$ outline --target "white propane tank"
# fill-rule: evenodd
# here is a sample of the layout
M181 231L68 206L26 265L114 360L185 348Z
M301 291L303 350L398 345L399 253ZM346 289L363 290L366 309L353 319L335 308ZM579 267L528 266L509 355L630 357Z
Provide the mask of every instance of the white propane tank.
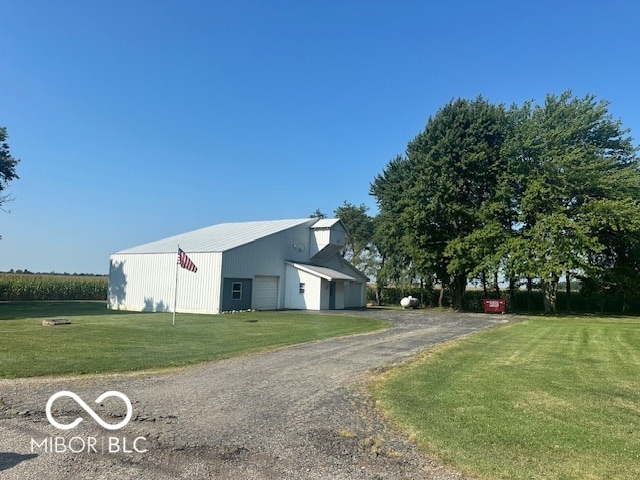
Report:
M411 296L409 296L401 299L400 303L403 308L413 308L417 307L419 303L418 299Z

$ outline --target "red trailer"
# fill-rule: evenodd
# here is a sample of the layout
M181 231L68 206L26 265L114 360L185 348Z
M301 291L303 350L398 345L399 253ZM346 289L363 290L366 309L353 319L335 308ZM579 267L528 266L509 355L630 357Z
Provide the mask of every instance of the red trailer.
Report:
M506 313L506 299L503 298L499 299L483 299L484 309L485 313L502 313L502 314Z

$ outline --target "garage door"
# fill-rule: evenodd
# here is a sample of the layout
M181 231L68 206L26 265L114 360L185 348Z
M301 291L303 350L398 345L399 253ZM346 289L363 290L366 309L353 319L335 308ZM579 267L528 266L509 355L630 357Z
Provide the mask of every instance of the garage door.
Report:
M278 276L256 276L254 280L253 289L254 294L253 301L253 308L259 310L276 310L278 306Z

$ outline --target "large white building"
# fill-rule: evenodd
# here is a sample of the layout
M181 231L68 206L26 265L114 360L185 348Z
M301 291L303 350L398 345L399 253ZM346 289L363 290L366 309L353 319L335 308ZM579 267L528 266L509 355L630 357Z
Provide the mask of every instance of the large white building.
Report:
M220 224L116 252L110 256L109 290L107 304L110 309L141 311L173 311L175 297L177 301L176 312L209 313L249 309L266 310L291 309L323 310L362 307L366 305L366 277L342 258L340 251L345 245L346 228L339 219L305 218L301 219ZM178 245L198 267L196 273L177 267Z

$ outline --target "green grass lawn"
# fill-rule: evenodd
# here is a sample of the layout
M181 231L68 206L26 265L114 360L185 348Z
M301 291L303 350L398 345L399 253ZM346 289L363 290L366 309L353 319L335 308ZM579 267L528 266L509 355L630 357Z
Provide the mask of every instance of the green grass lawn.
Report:
M103 302L2 302L0 306L0 378L7 378L131 371L179 366L231 357L324 338L371 331L385 327L386 323L377 320L360 317L301 313L297 312L257 312L217 315L178 314L172 327L172 313L137 313L108 311ZM42 326L43 318L65 318L71 320L71 325Z
M533 319L499 328L439 348L410 363L381 375L373 381L374 396L379 406L399 425L413 436L426 450L459 469L484 479L640 479L640 320L629 318L608 319L558 318L554 319Z

